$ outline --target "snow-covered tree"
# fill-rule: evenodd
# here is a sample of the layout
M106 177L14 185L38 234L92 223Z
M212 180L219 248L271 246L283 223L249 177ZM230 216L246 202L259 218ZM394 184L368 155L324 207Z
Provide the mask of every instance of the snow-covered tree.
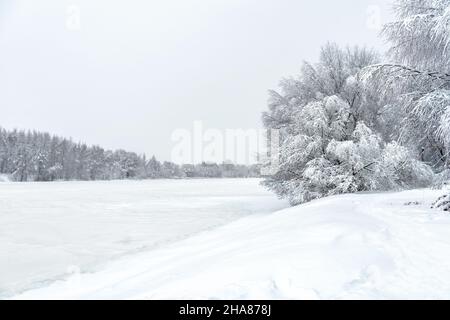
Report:
M157 160L155 156L154 156L147 162L146 167L146 172L147 176L153 179L160 178L162 177L162 167L161 163Z
M288 137L281 148L280 163L280 170L264 183L282 197L288 198L293 205L330 195L370 190L388 190L409 187L425 186L431 182L432 172L430 168L412 157L408 150L394 142L387 144L382 140L381 136L375 133L361 121L349 127L347 118L348 112L348 105L337 97L326 97L321 103L315 102L308 105L299 113L297 122L299 133Z
M269 111L263 115L264 122L267 128L281 130L280 165L278 172L265 180L264 184L283 198L288 198L293 205L330 195L369 190L387 190L405 187L424 186L431 181L432 173L430 169L413 157L407 149L389 141L392 129L383 116L392 99L385 91L381 94L382 85L381 81L365 87L360 70L377 62L377 55L368 50L357 48L343 50L332 44L328 44L322 50L319 63L315 64L305 63L298 78L286 80L281 82L282 93L270 92Z
M396 105L397 114L405 114L400 118L402 141L414 147L422 160L427 161L436 171L444 171L449 169L450 161L450 0L396 0L395 5L397 20L385 26L383 33L391 44L389 55L392 62L368 67L365 72L367 79L382 79L386 89L396 91L399 98ZM449 210L449 205L441 202L440 206ZM372 82L368 81L370 87Z
M165 161L162 165L161 170L161 177L164 178L183 178L184 174L181 169L180 166L172 162Z
M83 143L75 143L69 139L62 138L45 133L14 130L10 131L0 128L0 174L4 174L17 181L43 181L66 180L99 180L122 179L147 179L197 177L256 177L260 175L258 166L214 164L201 164L182 167L177 164L167 161L162 164L153 156L148 162L145 155L141 155L123 150L106 150L98 146L89 146ZM193 168L187 172L182 168Z
M395 5L397 20L385 26L383 33L392 45L389 54L392 63L376 65L367 69L370 78L378 77L384 79L385 87L389 90L395 89L399 94L398 106L406 115L403 120L402 137L406 142L416 145L418 152L422 153L422 157L436 168L446 168L449 163L449 143L450 71L450 0L397 0Z

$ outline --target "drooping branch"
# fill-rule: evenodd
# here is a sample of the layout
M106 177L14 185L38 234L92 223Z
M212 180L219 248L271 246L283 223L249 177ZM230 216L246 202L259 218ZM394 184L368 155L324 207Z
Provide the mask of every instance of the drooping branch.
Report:
M442 81L446 83L450 83L450 73L444 73L436 71L426 71L420 70L410 67L404 65L396 64L379 64L375 65L369 66L362 70L363 77L367 78L373 76L378 72L382 72L386 70L391 73L398 75L400 74L404 76L415 77L422 76L429 77L435 80Z

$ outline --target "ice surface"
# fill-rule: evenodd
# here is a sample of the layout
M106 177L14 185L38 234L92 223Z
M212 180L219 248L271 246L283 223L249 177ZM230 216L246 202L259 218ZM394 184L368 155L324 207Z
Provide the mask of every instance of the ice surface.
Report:
M115 181L103 182L4 183L0 183L0 297L6 297L24 290L47 285L56 279L62 279L73 273L97 271L106 262L123 256L154 249L185 238L191 235L223 225L234 220L254 213L263 214L285 207L286 203L279 201L271 194L260 187L258 179L220 179L198 180Z
M440 211L429 209L429 204L442 192L434 190L413 190L408 192L346 195L327 198L267 215L252 215L226 225L150 251L124 257L110 263L98 272L72 275L68 280L56 282L47 287L28 292L15 298L151 299L172 298L283 299L351 299L450 298L450 216Z

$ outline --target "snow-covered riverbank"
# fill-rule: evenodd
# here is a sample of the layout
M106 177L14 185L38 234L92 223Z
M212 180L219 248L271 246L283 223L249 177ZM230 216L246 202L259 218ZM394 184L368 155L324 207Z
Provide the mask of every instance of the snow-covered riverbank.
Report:
M226 225L153 250L122 258L110 263L101 270L94 273L75 274L65 281L59 281L47 287L28 292L15 298L56 298L95 299L99 298L128 299L193 298L273 299L314 299L371 298L380 299L393 298L450 298L450 216L445 213L429 209L429 204L442 192L430 190L415 190L397 193L360 194L331 197L267 215L252 215Z
M6 297L26 289L44 286L78 272L92 272L101 268L109 261L144 251L148 251L188 237L203 231L212 229L251 214L266 214L288 206L261 187L258 179L200 179L194 180L116 181L96 182L7 183L0 183L0 297Z

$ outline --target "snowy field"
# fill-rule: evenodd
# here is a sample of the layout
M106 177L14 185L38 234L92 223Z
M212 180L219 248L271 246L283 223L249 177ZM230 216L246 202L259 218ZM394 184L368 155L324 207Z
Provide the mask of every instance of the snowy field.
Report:
M251 214L266 214L287 206L260 186L258 179L213 179L204 180L113 181L104 182L0 183L0 297L4 298L29 289L41 287L79 272L93 272L102 268L106 262L141 252L151 251L200 232L214 228Z
M320 200L293 208L284 209L270 215L252 215L212 230L148 251L125 257L108 263L103 269L93 273L76 273L64 281L57 281L47 287L27 292L14 298L153 299L169 298L232 299L349 299L450 298L450 216L446 213L429 209L429 204L443 191L421 190L396 193L363 194L338 196ZM268 198L261 196L257 201Z

